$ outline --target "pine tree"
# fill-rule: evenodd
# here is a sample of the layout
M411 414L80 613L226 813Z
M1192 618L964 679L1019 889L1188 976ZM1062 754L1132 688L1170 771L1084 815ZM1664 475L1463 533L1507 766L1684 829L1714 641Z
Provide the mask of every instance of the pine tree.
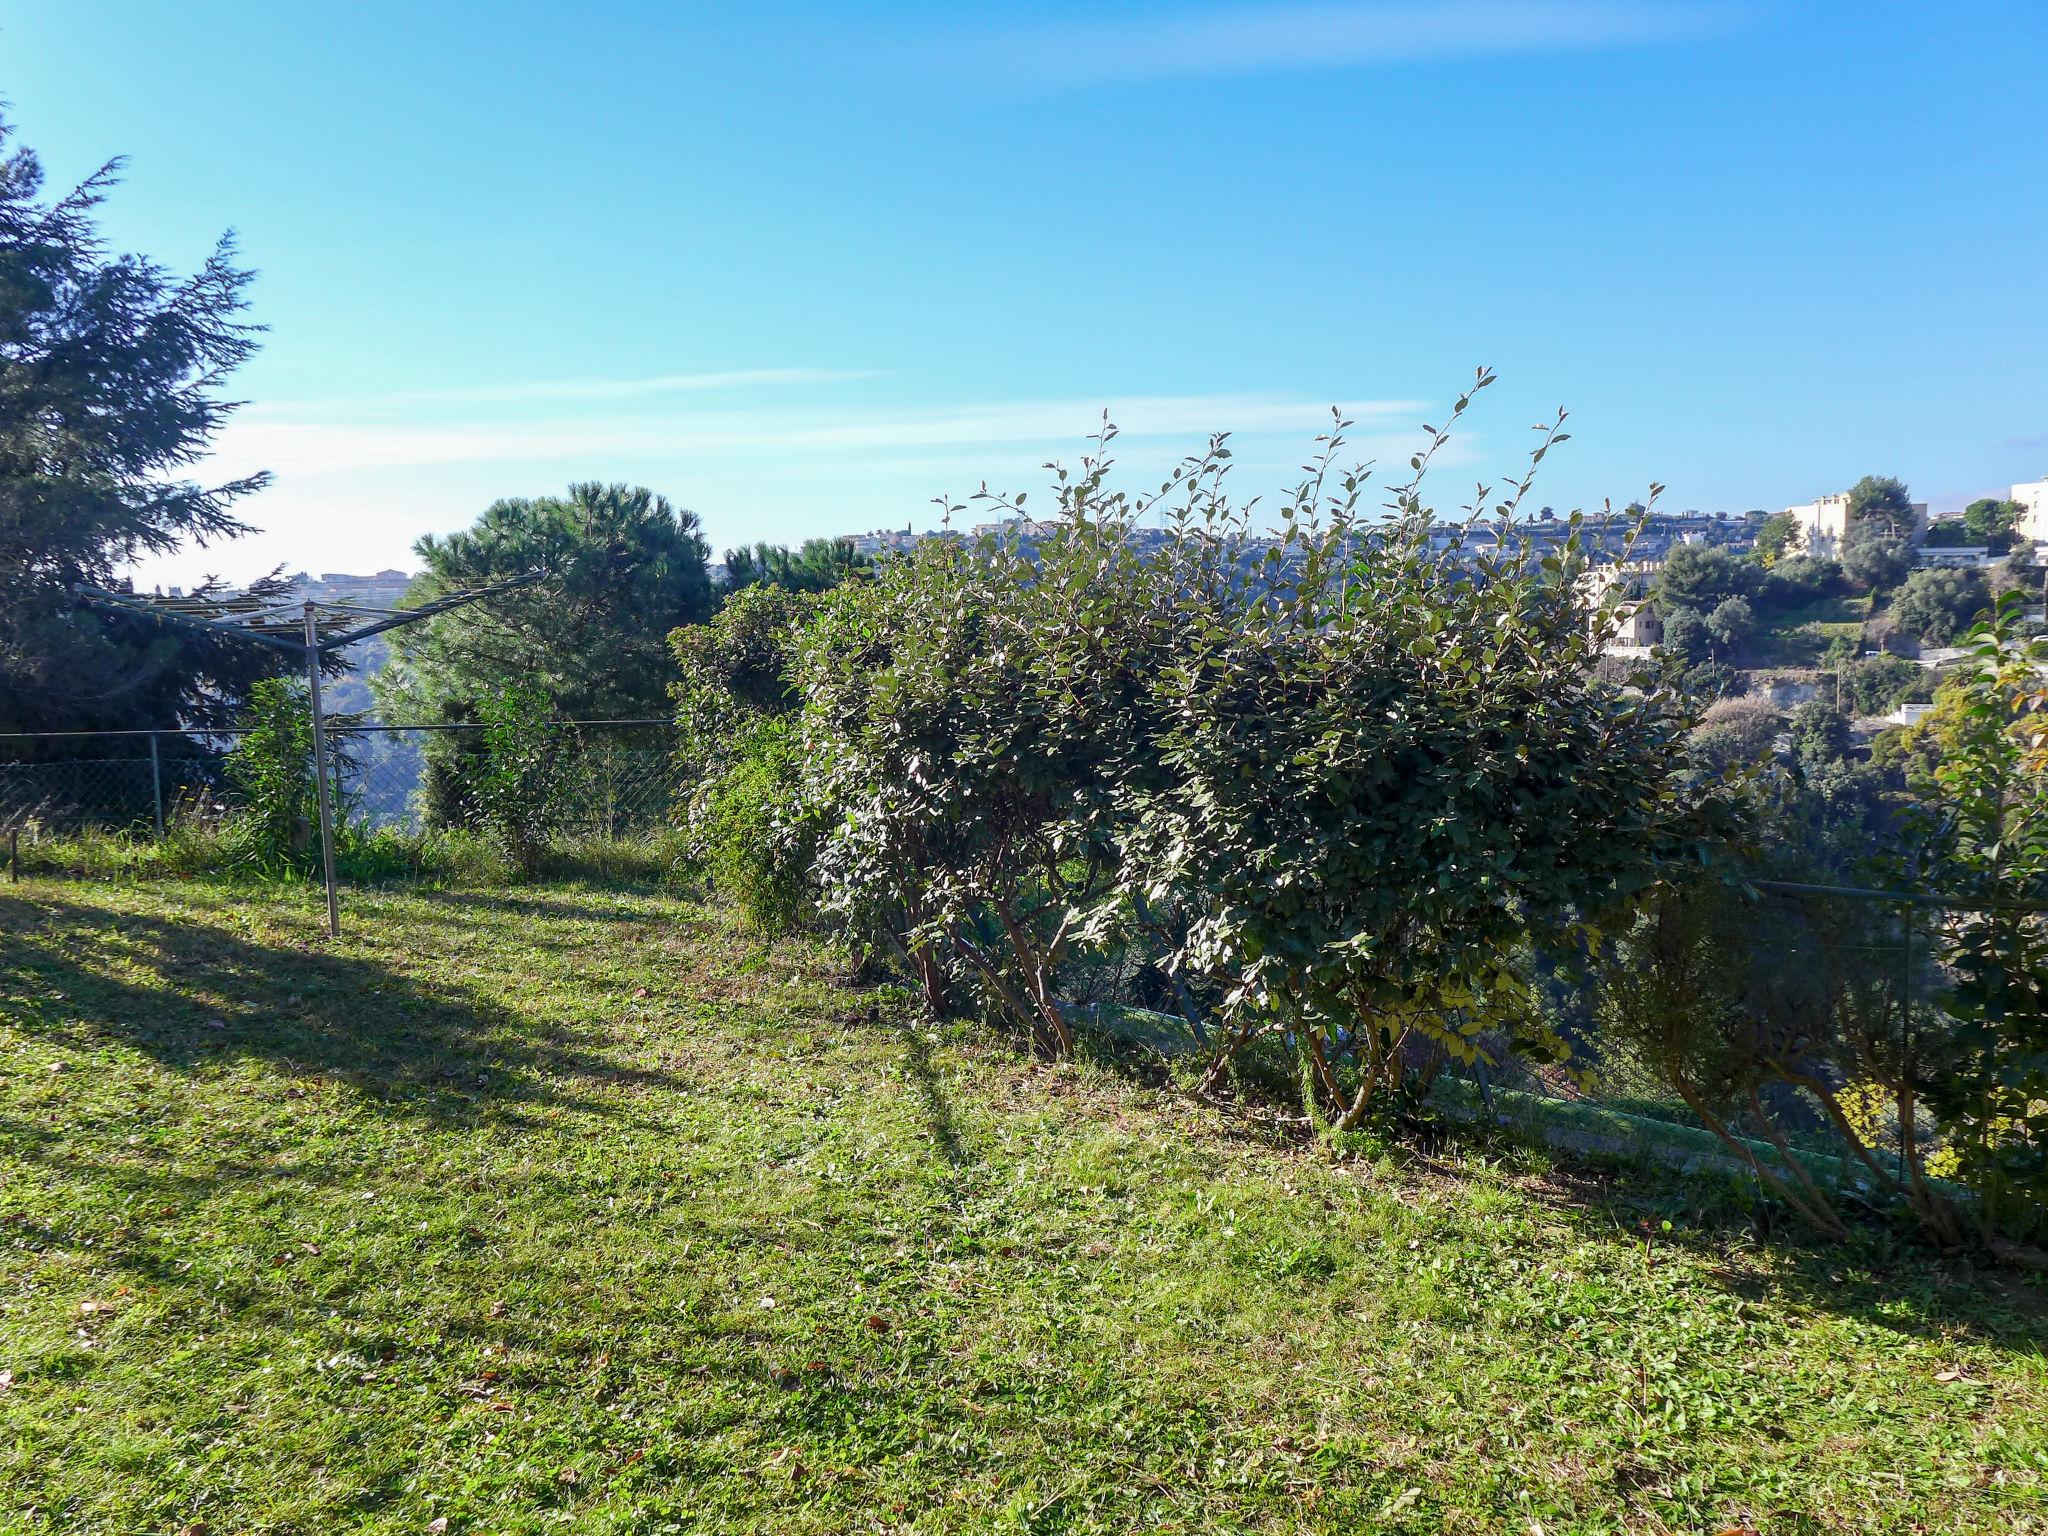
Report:
M73 584L111 582L125 559L240 534L232 504L267 482L260 473L208 486L188 476L237 404L219 393L226 376L253 351L258 328L242 319L250 273L236 266L232 236L225 236L197 272L180 278L144 256L111 254L96 224L97 211L117 181L122 161L111 161L64 196L45 201L41 164L0 119L0 731L104 729L212 720L232 708L256 678L278 670L282 658L249 644L172 633L144 618L109 614L80 603Z

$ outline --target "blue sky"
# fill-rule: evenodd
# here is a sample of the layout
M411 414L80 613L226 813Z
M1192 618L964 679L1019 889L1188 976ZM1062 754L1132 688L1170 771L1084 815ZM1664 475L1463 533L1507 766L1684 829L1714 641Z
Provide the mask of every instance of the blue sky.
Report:
M309 7L258 0L0 0L0 95L56 182L131 157L105 223L117 243L189 267L223 227L238 230L268 341L237 386L253 403L222 443L221 470L271 467L278 483L246 507L261 536L149 564L145 580L403 564L417 534L465 525L495 496L545 493L578 478L638 480L699 511L717 545L932 521L932 496L1043 485L1045 458L1073 456L1105 405L1128 430L1120 458L1138 484L1216 429L1237 433L1242 492L1280 486L1335 403L1357 415L1360 452L1394 465L1479 363L1501 373L1436 486L1446 506L1512 468L1533 422L1566 405L1574 430L1536 496L1561 508L1630 498L1660 480L1673 507L1771 508L1887 471L1944 507L2048 469L2048 5L1563 0L1097 5L388 3Z

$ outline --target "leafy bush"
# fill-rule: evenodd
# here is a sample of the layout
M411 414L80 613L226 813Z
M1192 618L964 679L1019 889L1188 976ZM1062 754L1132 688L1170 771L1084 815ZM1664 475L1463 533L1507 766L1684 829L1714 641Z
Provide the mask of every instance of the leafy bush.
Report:
M1843 1191L1857 1182L1898 1197L1933 1239L1950 1248L1974 1240L2004 1256L2048 1266L2048 1256L2018 1245L2048 1236L2048 913L2048 642L2022 635L2016 594L1971 634L1972 665L1942 689L1935 714L1907 734L1906 763L1919 765L1919 804L1874 832L1867 824L1847 841L1868 860L1862 870L1824 863L1826 844L1803 825L1800 803L1817 807L1822 789L1759 785L1756 862L1664 885L1610 950L1598 996L1606 1038L1658 1067L1689 1106L1794 1207L1826 1233L1841 1234ZM1767 910L1739 882L1752 875L1906 886L1932 907L1829 897L1772 897ZM1830 1175L1794 1155L1790 1141L1815 1116L1852 1161ZM1853 764L1819 763L1814 778L1855 776ZM1745 1138L1764 1136L1779 1156L1761 1159Z
M759 931L768 936L799 929L815 915L819 901L813 869L819 830L801 813L801 783L793 750L793 729L787 720L757 724L745 745L719 774L705 782L690 803L688 852L718 889L733 899Z
M1955 983L1945 1003L1956 1022L1957 1066L1928 1092L1958 1153L1958 1175L1980 1194L1988 1226L2033 1237L2048 1234L2048 915L2020 904L2048 901L2048 641L2022 633L2023 598L2015 592L1970 633L1971 664L1942 690L1951 725L1934 771L1936 824L1931 878L1986 905L1957 912L1940 932L1943 960Z
M1660 888L1613 945L1599 979L1599 1018L1605 1042L1654 1067L1709 1129L1806 1221L1832 1237L1848 1233L1841 1207L1849 1165L1819 1163L1794 1147L1808 1129L1831 1128L1865 1180L1901 1196L1936 1240L1953 1247L1964 1230L1954 1204L1932 1176L1920 1102L1952 1058L1937 1013L1901 1006L1914 979L1896 965L1872 964L1872 953L1904 954L1904 931L1895 911L1830 900L1760 902L1726 879L1697 873ZM1895 1143L1885 1146L1879 1128L1892 1127ZM1776 1156L1761 1154L1754 1140L1766 1141Z
M804 811L793 746L793 717L798 700L791 674L797 637L816 605L784 584L764 581L747 585L731 595L710 623L677 630L669 637L681 674L673 689L678 723L678 765L686 781L685 814L690 859L742 907L761 932L773 934L800 926L815 914L818 898L812 873L819 832Z
M1783 728L1783 721L1775 709L1764 700L1725 699L1712 704L1690 736L1690 752L1696 765L1717 773L1740 769L1768 756Z
M306 684L294 678L275 678L258 681L251 688L244 716L245 730L227 756L225 775L236 792L237 805L228 822L229 841L242 863L268 873L307 868L317 856L317 790L311 710Z
M464 753L465 784L476 825L486 832L521 876L534 875L548 840L557 806L565 732L551 723L551 702L546 693L531 683L513 682L481 695L474 713L482 728L474 750Z
M1751 603L1743 597L1735 596L1721 600L1705 618L1705 628L1717 650L1723 654L1737 650L1747 643L1755 631L1755 616Z
M1510 521L1529 477L1496 504L1485 548L1465 549L1468 524L1439 525L1419 497L1426 452L1380 522L1361 512L1365 473L1340 468L1341 422L1263 546L1223 491L1230 450L1221 438L1148 497L1109 489L1108 432L1076 473L1058 472L1056 516L1034 530L1034 546L932 542L883 567L870 587L828 596L796 648L803 801L825 833L816 867L825 906L854 932L909 958L935 1007L970 997L1018 1025L1049 1055L1072 1049L1069 981L1098 955L1135 946L1157 959L1191 1021L1213 1004L1211 1080L1254 1044L1292 1052L1312 1110L1342 1131L1448 1057L1472 1060L1493 1035L1558 1054L1525 975L1531 942L1564 944L1587 910L1652 879L1667 860L1694 857L1707 809L1687 798L1684 710L1668 691L1610 686L1595 666L1612 611L1589 608L1575 580L1584 558L1575 535L1561 554L1519 540ZM1164 534L1138 537L1141 518L1164 515Z
M253 684L243 711L244 730L223 760L231 807L215 841L194 829L191 816L178 814L171 821L194 840L192 850L212 847L232 865L268 876L312 872L319 864L318 792L310 702L306 684L298 678L271 678ZM350 748L353 717L329 715L326 724L333 833L338 861L366 859L365 834L350 823L353 806L344 790L358 766Z
M1067 1054L1073 1042L1056 979L1111 889L1123 800L1145 782L1156 701L1148 679L1163 662L1167 635L1154 620L1172 613L1146 601L1169 581L1167 565L1139 557L1128 538L1135 509L1101 491L1107 461L1091 458L1078 479L1061 483L1062 522L1034 553L997 540L973 552L939 540L885 566L871 588L835 592L798 650L805 705L801 730L808 799L833 829L821 847L819 872L827 906L855 931L908 956L935 1008L964 992L1025 1029L1046 1054Z
M1690 608L1705 613L1729 598L1755 596L1763 582L1763 572L1759 564L1733 555L1722 546L1699 543L1684 543L1671 548L1657 574L1656 594L1661 606Z
M1855 716L1870 717L1888 714L1907 702L1920 702L1930 698L1934 684L1925 669L1910 661L1894 656L1868 656L1847 662L1841 673L1844 702Z
M1959 631L1971 624L1990 604L1990 594L1981 574L1942 567L1913 571L1895 597L1890 610L1897 628L1935 646L1947 646Z
M1830 702L1816 697L1796 705L1789 715L1789 725L1794 747L1801 759L1809 764L1821 764L1842 761L1850 749L1850 735L1848 723Z
M1887 532L1885 522L1875 520L1852 524L1841 542L1841 568L1848 579L1864 590L1880 593L1892 591L1905 580L1912 566L1912 549L1905 537Z
M2013 547L2018 531L2025 521L2025 509L2015 501L1996 498L1980 498L1966 506L1962 521L1967 543L1984 545L1993 553L2005 553Z
M1702 661L1707 655L1713 641L1704 617L1696 607L1679 605L1667 608L1663 613L1662 651L1671 664L1681 667Z
M1755 538L1755 547L1760 563L1771 570L1785 561L1789 549L1793 547L1801 535L1799 520L1789 512L1779 512L1768 517L1759 525Z
M1778 611L1802 607L1834 593L1842 586L1842 570L1837 563L1805 555L1798 555L1778 561L1772 567L1758 594L1758 602L1769 610Z
M745 735L755 723L792 715L800 701L791 674L796 638L814 604L780 584L752 583L732 593L708 623L676 629L668 638L680 675L670 690L677 709L679 765L692 780L709 776L744 751Z
M1929 525L1922 542L1928 548L1959 548L1985 545L1984 539L1973 535L1962 518L1949 518L1934 521Z

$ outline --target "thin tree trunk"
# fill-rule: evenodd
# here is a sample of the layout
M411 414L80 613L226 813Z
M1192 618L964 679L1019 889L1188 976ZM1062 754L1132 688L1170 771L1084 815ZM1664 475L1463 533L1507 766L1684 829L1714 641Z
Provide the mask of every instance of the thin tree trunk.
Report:
M1763 1107L1758 1087L1752 1082L1749 1089L1750 1104L1761 1129L1817 1208L1826 1210L1838 1226L1842 1225L1834 1212L1832 1203L1805 1167L1804 1163L1793 1154L1772 1116Z
M1681 1097L1712 1133L1743 1160L1760 1180L1766 1183L1809 1224L1831 1236L1845 1237L1848 1231L1830 1208L1818 1211L1809 1206L1800 1195L1759 1158L1743 1139L1737 1137L1708 1107L1689 1081L1681 1073L1671 1073L1671 1078Z

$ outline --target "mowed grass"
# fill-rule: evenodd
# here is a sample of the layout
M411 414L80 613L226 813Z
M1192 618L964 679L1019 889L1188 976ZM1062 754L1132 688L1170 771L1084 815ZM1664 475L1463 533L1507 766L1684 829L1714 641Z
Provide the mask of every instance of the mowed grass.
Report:
M899 998L850 988L821 948L754 943L723 912L654 893L571 888L347 896L347 935L330 946L309 891L28 883L0 890L0 1530L46 1532L1281 1531L1294 1532L2020 1531L2048 1529L2048 1327L2029 1292L1879 1237L1830 1251L1757 1240L1746 1221L1695 1217L1683 1188L1576 1175L1509 1147L1406 1150L1336 1163L1125 1072L1033 1065L997 1038L918 1022Z

